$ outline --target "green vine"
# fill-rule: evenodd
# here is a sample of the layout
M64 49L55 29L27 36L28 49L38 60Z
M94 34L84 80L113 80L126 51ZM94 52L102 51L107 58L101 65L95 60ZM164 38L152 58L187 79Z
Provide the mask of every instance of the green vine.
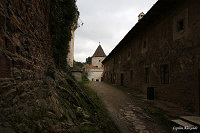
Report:
M64 70L66 70L67 66L67 62L66 60L68 52L69 47L69 43L71 39L72 36L71 33L73 31L77 28L77 23L79 15L78 9L76 5L76 0L51 0L51 32L53 41L52 42L52 48L53 56L55 60L56 65L60 68Z

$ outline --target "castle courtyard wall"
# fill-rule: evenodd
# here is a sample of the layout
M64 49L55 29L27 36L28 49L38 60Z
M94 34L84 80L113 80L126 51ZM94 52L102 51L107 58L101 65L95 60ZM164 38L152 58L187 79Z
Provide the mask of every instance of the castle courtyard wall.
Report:
M147 87L155 87L155 98L175 103L182 106L187 110L193 112L199 113L199 101L200 67L200 20L200 10L198 6L197 1L187 1L184 5L178 6L177 4L176 10L170 10L165 14L157 20L151 24L148 28L143 29L138 35L133 37L130 39L107 60L103 63L105 67L104 75L104 79L113 83L121 85L141 92L146 94L147 90ZM184 23L184 27L183 31L177 32L177 22L183 18ZM168 70L165 76L168 77L164 82L163 74L163 70Z

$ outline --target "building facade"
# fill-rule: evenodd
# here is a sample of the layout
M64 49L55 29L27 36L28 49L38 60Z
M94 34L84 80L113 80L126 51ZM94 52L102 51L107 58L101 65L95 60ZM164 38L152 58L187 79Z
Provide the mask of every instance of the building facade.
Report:
M185 108L185 110L198 114L200 114L200 24L200 9L198 5L200 5L200 1L196 0L159 0L143 17L127 34L112 51L103 62L104 68L104 80L127 87L145 93L147 92L147 87L154 87L155 98L175 103Z
M92 63L90 64L88 64L84 66L84 70L88 75L88 79L91 81L97 81L101 82L102 81L104 68L102 62L105 58L106 56L101 46L102 45L99 45L92 57Z

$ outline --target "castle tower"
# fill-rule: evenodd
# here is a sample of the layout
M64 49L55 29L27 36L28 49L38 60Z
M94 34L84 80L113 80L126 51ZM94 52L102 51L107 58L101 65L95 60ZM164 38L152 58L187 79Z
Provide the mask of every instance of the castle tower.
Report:
M92 57L92 66L97 66L95 67L102 68L103 67L102 62L105 58L106 56L100 44L99 45Z
M102 62L104 60L106 56L100 44L94 53L92 57L92 64L90 65L88 64L84 66L85 71L88 73L88 79L91 81L97 81L101 82L103 79L103 74L104 68Z

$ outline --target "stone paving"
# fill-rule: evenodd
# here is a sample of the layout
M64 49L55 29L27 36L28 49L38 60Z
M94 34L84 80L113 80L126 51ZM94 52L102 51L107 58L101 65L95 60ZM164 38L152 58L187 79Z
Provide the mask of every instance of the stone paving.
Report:
M89 85L93 90L97 92L97 95L101 98L105 105L107 109L109 114L122 133L168 133L163 127L161 123L159 123L148 114L147 111L142 108L131 99L129 98L127 94L126 94L120 90L113 87L107 84L98 82L93 82L89 83Z
M128 104L121 109L120 110L120 117L121 115L120 119L126 121L127 124L130 131L141 133L149 133L149 130L148 132L147 128L141 118L142 117L144 119L151 119L147 114L143 113L143 115L136 115L136 112L140 112L140 113L144 111L139 107L137 107L130 103L126 103Z

